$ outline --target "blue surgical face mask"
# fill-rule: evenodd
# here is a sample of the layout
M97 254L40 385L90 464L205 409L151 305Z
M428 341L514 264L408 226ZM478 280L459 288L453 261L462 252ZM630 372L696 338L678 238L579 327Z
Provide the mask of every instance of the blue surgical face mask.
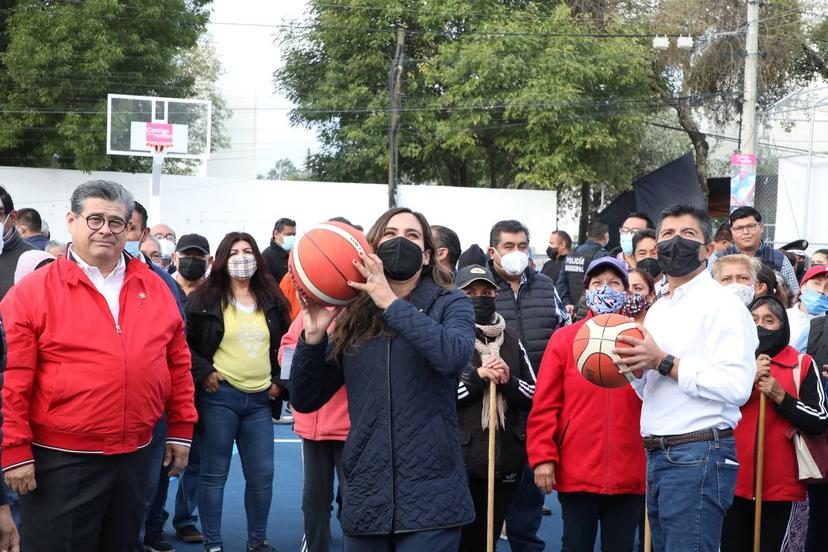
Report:
M590 289L586 291L586 304L595 315L614 313L618 313L624 306L627 298L627 293L624 291L619 291L604 285L602 288Z
M828 312L828 297L812 289L806 289L801 293L800 300L810 314L818 316Z
M626 234L620 234L620 245L624 254L628 256L633 255L633 236L630 232Z
M125 243L124 250L133 257L137 257L140 251L140 241L130 240Z
M282 247L285 251L291 251L295 243L296 239L296 235L290 235L288 236L283 236L283 240Z

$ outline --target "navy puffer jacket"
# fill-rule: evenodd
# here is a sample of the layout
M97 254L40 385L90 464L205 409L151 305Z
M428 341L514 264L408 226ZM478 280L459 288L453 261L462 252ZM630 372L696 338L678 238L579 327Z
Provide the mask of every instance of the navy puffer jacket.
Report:
M443 289L429 277L423 277L408 300L397 299L383 312L383 320L395 335L375 337L346 352L336 361L327 360L327 342L310 346L300 339L295 352L290 376L291 402L298 412L312 412L326 403L344 382L347 389L351 429L344 446L343 463L346 487L342 520L343 532L354 536L430 530L466 525L474 519L474 513L460 447L456 406L458 377L469 362L474 350L474 313L471 301L460 291Z

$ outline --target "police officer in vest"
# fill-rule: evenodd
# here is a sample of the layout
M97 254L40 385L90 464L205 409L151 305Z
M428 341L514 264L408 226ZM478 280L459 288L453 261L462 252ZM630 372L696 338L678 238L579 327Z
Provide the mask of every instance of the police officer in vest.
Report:
M588 226L587 240L566 257L565 263L556 283L557 290L568 313L572 316L575 312L575 306L583 294L583 283L585 270L594 259L609 255L605 248L609 241L609 224L599 219L593 219ZM578 305L584 307L578 309L580 315L575 318L582 318L586 313L586 305Z
M825 523L826 516L828 516L828 481L810 485L808 492L809 502L809 521L805 552L815 552L823 549L828 541L828 527ZM808 335L806 353L812 357L820 371L824 383L828 378L828 317L820 316L811 320Z
M710 270L718 257L732 254L741 253L754 256L781 274L794 296L798 294L800 290L796 274L790 262L783 253L762 242L764 226L761 213L753 207L745 206L734 210L729 217L731 231L734 245L719 253L714 253L707 264Z

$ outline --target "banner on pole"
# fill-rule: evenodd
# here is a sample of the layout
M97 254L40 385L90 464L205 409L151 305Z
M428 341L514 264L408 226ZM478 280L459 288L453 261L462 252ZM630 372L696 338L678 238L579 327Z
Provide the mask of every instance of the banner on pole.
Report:
M754 205L756 181L756 170L757 162L755 154L733 154L731 157L731 184L730 213L740 207Z

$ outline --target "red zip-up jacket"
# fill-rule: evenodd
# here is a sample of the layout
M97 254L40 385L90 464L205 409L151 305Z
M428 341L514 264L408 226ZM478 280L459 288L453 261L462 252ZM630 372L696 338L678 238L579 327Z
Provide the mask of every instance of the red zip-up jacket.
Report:
M590 312L586 319L559 329L553 334L544 352L538 376L533 405L528 419L527 432L527 449L530 465L534 468L543 463L555 462L556 490L560 492L585 492L608 495L623 494L645 494L645 458L640 429L641 402L630 386L614 389L606 389L590 383L578 370L573 355L574 339L579 329L592 317Z
M2 466L4 471L33 461L32 444L70 452L110 455L134 452L150 442L154 426L166 409L168 423L168 442L189 443L197 416L193 402L194 390L191 372L191 358L185 338L183 321L168 286L143 263L128 259L120 295L120 320L115 321L105 299L75 262L66 258L61 258L48 266L34 272L11 289L0 304L8 341L8 360L3 388Z
M807 491L807 485L799 481L796 455L792 440L786 436L786 432L792 425L807 433L816 434L824 432L828 423L828 409L826 409L824 391L818 370L809 355L803 355L798 399L792 371L799 361L799 353L792 347L788 346L772 358L770 374L787 393L781 405L776 406L769 398L766 402L763 484L763 501L804 501ZM734 495L747 499L755 499L755 466L760 392L754 387L750 400L741 408L742 418L735 430L737 457L740 464Z

